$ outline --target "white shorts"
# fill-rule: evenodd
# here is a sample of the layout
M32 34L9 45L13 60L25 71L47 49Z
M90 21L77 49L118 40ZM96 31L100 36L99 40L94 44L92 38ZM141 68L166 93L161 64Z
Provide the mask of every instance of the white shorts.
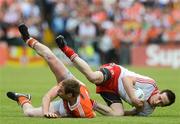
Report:
M49 111L52 112L54 112L60 114L60 116L64 117L68 116L67 112L64 106L63 101L61 98L60 100L51 102Z

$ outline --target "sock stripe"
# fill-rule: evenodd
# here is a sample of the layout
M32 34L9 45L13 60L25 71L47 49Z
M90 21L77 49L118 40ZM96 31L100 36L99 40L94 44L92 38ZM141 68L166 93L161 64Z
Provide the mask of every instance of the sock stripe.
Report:
M35 44L39 41L34 40L36 39L30 38L26 41L26 45L27 44L32 48L34 48Z
M79 55L75 54L77 53L73 54L70 58L71 61L75 60L73 59L75 58Z
M18 102L22 107L23 105L23 104L27 103L31 103L29 99L23 96L22 96L18 98Z

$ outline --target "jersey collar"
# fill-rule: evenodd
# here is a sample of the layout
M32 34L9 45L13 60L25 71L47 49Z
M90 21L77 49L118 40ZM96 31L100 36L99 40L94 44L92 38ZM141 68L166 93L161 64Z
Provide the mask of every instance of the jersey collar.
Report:
M77 98L77 100L75 104L71 106L69 103L68 101L68 106L71 111L72 111L77 108L77 107L80 103L80 94Z

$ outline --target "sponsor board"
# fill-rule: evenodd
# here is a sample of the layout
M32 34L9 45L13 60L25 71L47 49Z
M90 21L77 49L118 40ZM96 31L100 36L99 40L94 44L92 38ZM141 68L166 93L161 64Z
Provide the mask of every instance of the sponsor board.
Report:
M176 45L171 46L165 45L149 45L147 46L143 46L132 48L131 54L132 56L131 61L132 59L132 65L139 66L158 66L167 67L180 68L180 45L174 46Z
M28 47L23 47L11 46L10 48L9 46L8 59L7 63L8 65L17 66L35 66L44 65L45 63L43 59L32 49Z
M9 48L7 44L0 43L0 67L4 65L15 66L36 66L45 65L46 63L41 56L38 55L35 50L31 49L33 48L25 47L9 46ZM71 61L65 56L63 52L60 51L59 48L52 48L52 52L65 64L68 65L72 65Z
M8 55L8 45L4 42L0 42L0 66L2 66L6 64L7 63Z

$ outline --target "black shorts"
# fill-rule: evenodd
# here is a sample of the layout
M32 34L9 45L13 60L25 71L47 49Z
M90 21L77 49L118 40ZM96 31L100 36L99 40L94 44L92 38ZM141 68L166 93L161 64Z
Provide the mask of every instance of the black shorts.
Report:
M107 104L109 106L114 103L121 103L122 105L122 101L118 95L114 93L108 92L101 92L100 94L101 96Z

